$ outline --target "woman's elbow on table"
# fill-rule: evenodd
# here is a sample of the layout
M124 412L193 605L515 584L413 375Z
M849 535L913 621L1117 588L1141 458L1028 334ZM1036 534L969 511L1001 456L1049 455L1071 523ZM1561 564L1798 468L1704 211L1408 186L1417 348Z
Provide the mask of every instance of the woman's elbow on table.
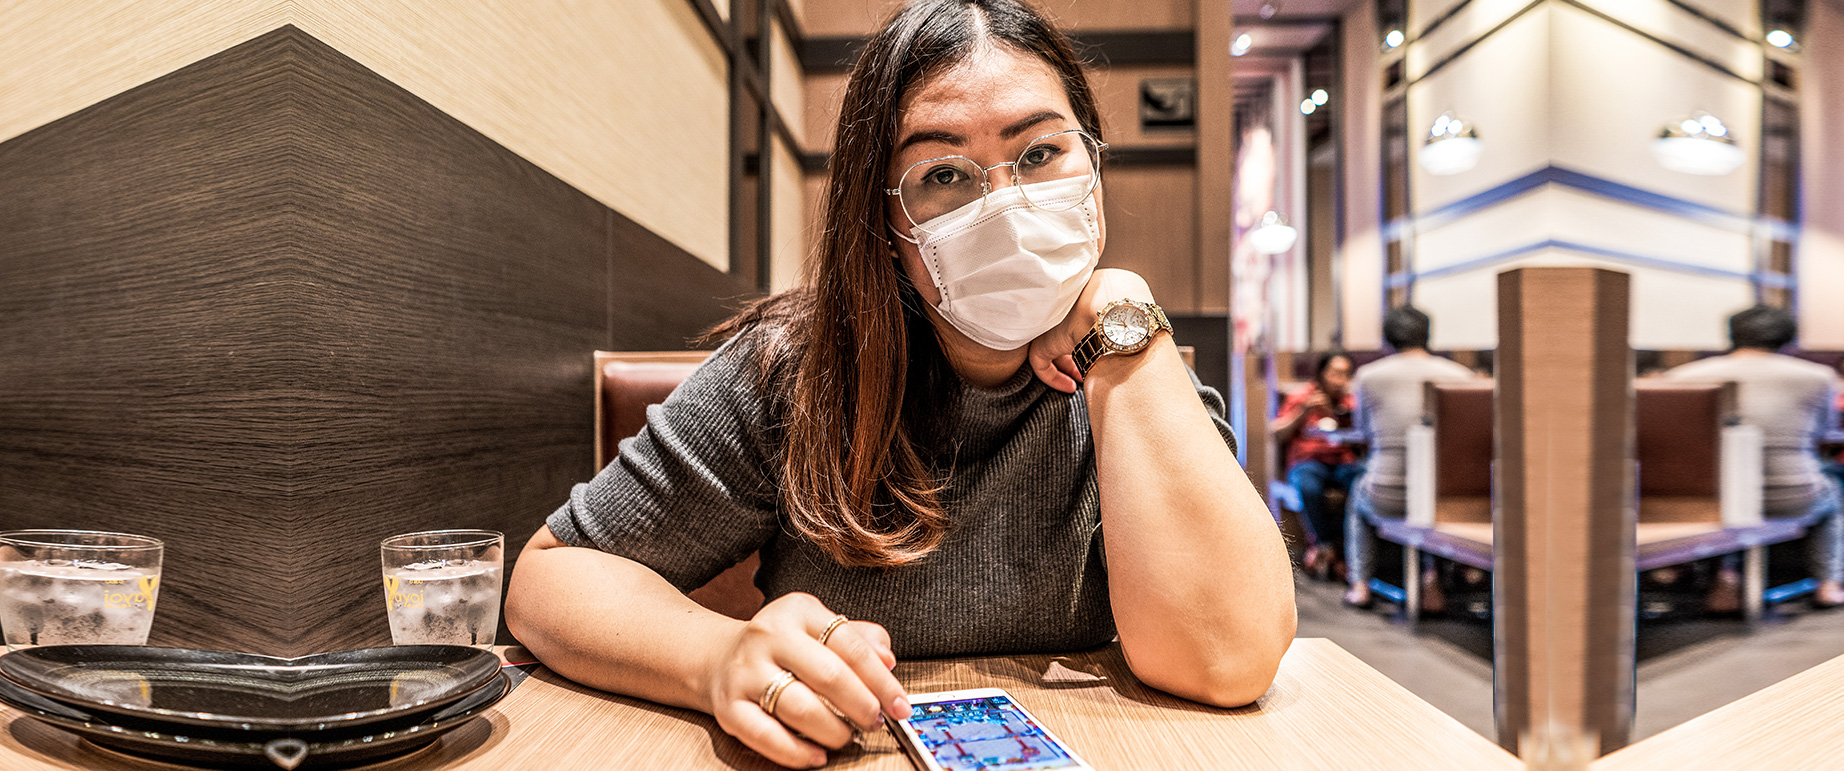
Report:
M1190 700L1217 707L1241 707L1255 702L1270 688L1278 670L1280 657L1232 657L1193 667L1133 667L1130 659L1130 666L1143 683L1164 692Z
M532 576L547 555L541 554L546 550L565 545L546 526L540 528L521 551L508 587L503 610L508 629L515 638L523 642L532 641L543 636L544 630L534 624L543 616L542 611L533 607L548 596L543 587L533 586L534 580L541 584L543 580Z

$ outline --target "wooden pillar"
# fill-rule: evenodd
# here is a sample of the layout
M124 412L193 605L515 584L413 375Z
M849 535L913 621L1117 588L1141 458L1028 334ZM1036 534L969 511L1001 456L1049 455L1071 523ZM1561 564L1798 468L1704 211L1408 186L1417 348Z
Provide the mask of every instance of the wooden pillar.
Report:
M1495 546L1495 704L1500 743L1538 767L1586 767L1587 760L1625 745L1631 727L1634 681L1635 517L1632 474L1632 354L1628 343L1629 275L1595 268L1524 268L1499 274L1499 321Z
M1197 236L1195 301L1199 314L1228 314L1230 299L1230 268L1235 136L1234 95L1230 49L1233 29L1231 4L1217 0L1196 0L1195 23L1197 99L1196 125L1197 145L1196 220Z

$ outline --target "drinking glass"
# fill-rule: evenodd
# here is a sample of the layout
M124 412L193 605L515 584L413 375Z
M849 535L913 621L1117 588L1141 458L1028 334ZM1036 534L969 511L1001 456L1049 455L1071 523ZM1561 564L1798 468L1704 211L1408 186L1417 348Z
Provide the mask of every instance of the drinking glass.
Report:
M500 608L504 537L500 532L485 530L441 530L400 535L385 539L381 544L383 579L393 644L450 644L489 648L494 644Z
M163 557L163 542L150 537L110 532L47 529L0 532L0 632L10 650L46 645L79 644L145 644L154 615Z

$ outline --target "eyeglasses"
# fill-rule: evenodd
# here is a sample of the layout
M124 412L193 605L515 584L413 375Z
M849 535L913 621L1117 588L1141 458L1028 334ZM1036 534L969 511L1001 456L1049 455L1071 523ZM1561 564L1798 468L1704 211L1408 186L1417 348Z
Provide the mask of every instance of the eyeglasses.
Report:
M964 156L948 156L920 161L906 168L896 188L885 188L885 194L896 196L911 224L933 235L925 223L974 203L983 203L992 189L988 172L1007 166L1023 197L1031 206L1048 211L1065 211L1082 203L1097 184L1100 152L1108 147L1077 128L1033 138L1016 161L984 167ZM1084 179L1077 195L1076 185L1059 186L1049 191L1031 191L1034 183Z

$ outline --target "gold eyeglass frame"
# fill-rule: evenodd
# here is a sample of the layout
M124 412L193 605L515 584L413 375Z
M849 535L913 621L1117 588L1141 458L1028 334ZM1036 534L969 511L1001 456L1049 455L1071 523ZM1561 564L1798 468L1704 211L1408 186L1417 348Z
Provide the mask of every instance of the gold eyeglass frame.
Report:
M898 197L899 207L912 226L926 233L934 234L916 221L902 198L901 183L915 168L928 164L955 159L963 160L981 172L979 201L983 202L992 191L989 173L996 168L1011 167L1015 169L1028 153L1041 141L1066 134L1076 134L1093 144L1095 149L1092 159L1093 172L1090 186L1083 196L1075 197L1071 205L1062 209L1049 209L1025 196L1025 201L1033 207L1047 211L1064 211L1078 205L1090 195L1099 184L1102 152L1108 149L1109 145L1095 138L1082 129L1068 129L1039 136L1026 143L1017 160L1010 162L1004 162L987 167L964 155L948 155L918 161L907 166L899 177L899 188L883 188L884 194Z

